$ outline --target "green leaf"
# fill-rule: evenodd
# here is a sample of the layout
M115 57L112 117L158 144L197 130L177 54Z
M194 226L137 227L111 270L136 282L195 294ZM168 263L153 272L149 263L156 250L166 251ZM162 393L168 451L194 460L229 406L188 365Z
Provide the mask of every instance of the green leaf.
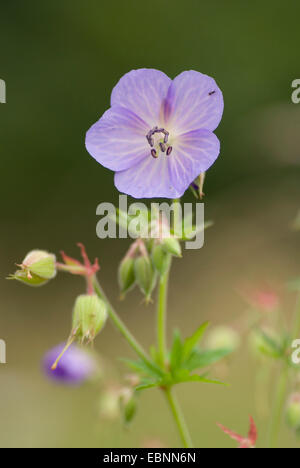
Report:
M152 388L158 387L161 385L161 381L154 381L148 380L144 379L146 380L142 380L140 384L135 388L136 391L140 391Z
M208 320L202 324L191 336L185 340L183 348L183 359L187 359L190 354L195 347L200 341L209 324Z
M229 385L217 379L209 379L201 375L195 374L191 374L187 379L180 381L183 382L199 382L216 384L221 385Z
M182 351L183 347L181 338L180 333L177 329L176 331L175 329L173 337L173 342L170 354L170 367L172 372L173 372L178 368L180 367L182 358Z
M200 368L208 366L217 362L223 358L227 355L231 353L232 350L228 349L218 349L216 350L204 350L200 351L196 350L192 352L189 358L184 362L184 367L190 371Z
M175 384L187 382L199 382L208 383L221 384L225 385L224 383L216 379L210 379L206 377L207 373L201 375L197 374L191 374L189 370L185 369L179 369L173 377L172 384Z
M161 379L165 374L155 363L147 364L143 361L139 360L134 360L124 359L123 357L122 361L126 363L131 369L143 375L145 375Z
M261 330L257 330L261 334L262 342L260 346L259 345L259 350L264 354L270 357L277 358L285 357L284 356L285 348L273 338L265 332Z

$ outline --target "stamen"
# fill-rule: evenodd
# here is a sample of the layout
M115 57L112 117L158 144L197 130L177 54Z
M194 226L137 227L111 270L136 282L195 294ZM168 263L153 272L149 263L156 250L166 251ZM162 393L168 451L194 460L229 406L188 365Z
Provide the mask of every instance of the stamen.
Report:
M167 149L166 154L168 157L170 155L172 151L172 147L170 145Z
M150 130L146 136L146 138L150 146L152 147L154 146L154 142L153 135L157 133L163 133L164 137L164 142L165 144L168 142L169 132L167 131L163 128L158 128L158 126L155 126L154 128Z
M152 149L151 151L151 155L153 158L157 158L158 157L157 153L155 149Z
M212 91L208 93L210 96L216 93L215 89L214 91Z

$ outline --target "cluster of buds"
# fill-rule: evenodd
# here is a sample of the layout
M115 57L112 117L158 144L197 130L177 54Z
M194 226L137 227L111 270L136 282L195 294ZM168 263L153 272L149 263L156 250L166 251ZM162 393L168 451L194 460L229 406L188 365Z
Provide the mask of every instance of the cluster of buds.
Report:
M8 279L15 279L21 282L30 286L40 286L45 284L56 276L56 259L55 255L42 250L33 250L27 254L21 264L16 264L19 268L14 274L10 275Z
M149 240L137 239L131 246L122 261L119 267L118 278L122 297L136 285L139 287L147 302L151 301L151 296L156 284L158 275L163 276L167 271L170 265L171 255L181 257L181 249L179 241L174 237L167 237L157 238Z

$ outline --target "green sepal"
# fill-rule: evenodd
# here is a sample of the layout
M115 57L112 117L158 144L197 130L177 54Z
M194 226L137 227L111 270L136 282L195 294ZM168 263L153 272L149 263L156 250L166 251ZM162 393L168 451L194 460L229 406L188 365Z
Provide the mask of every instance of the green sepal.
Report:
M31 274L33 274L45 279L51 279L55 277L56 275L56 269L55 264L56 260L54 255L49 255L49 256L41 259L38 261L34 263L29 267Z
M182 255L181 247L179 241L174 237L167 237L162 240L162 244L161 244L164 250L172 255L179 257L183 256Z
M165 274L168 269L170 265L170 254L167 252L165 250L161 244L158 244L153 247L151 254L152 261L154 266L158 273L162 276Z
M142 292L146 297L147 303L151 298L151 294L156 284L157 277L156 273L153 268L153 267L149 258L145 256L141 256L136 258L134 262L134 269L136 281L139 287Z
M17 280L25 284L30 286L37 287L47 284L49 280L40 277L34 274L31 274L31 278L28 278L27 273L25 270L19 270L14 274L11 275L6 279L10 279Z
M123 296L125 294L132 289L135 283L135 278L134 259L130 257L125 257L122 261L119 268L118 274L118 278L120 289Z

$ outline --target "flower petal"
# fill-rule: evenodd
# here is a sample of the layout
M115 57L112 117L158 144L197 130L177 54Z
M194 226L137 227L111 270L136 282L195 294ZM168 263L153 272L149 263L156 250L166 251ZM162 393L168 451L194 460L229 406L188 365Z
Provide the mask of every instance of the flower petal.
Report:
M146 137L148 130L147 124L130 110L118 106L114 106L105 112L103 116L89 129L86 135L86 147L89 153L102 165L112 170L124 170L139 162L149 153L149 149Z
M156 160L149 155L141 162L139 164L124 171L118 172L115 175L115 185L119 191L130 195L135 198L157 198L161 197L170 198L176 198L181 195L172 185L169 172L170 159L165 155L160 155Z
M172 183L172 184L181 196L188 187L199 174L206 171L214 162L219 155L220 147L220 143L216 135L209 131L204 129L201 129L181 135L177 140L172 152L169 157L170 158L169 171Z
M162 72L154 69L140 69L133 70L123 76L114 88L111 97L111 106L117 105L125 107L133 112L147 122L148 126L148 130L159 124L163 101L166 97L171 81L169 77Z
M196 71L184 71L174 79L168 91L164 107L164 115L167 127L173 127L178 134L183 133L202 128L213 131L218 125L221 119L224 105L222 93L213 78Z

